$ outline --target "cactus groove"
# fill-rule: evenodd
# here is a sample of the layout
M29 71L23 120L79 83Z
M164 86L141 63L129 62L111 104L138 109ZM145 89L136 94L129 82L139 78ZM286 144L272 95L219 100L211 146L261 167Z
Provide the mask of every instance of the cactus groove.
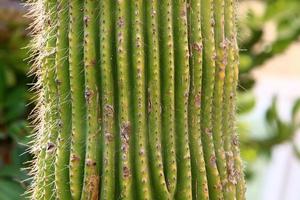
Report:
M34 62L33 70L38 78L36 85L38 96L36 116L36 129L32 151L35 156L32 167L33 183L29 193L32 199L41 200L93 200L102 199L107 200L120 199L133 200L137 199L150 200L186 200L192 199L199 200L245 200L245 185L242 161L240 157L235 117L236 88L238 83L238 53L236 25L236 12L237 0L49 0L29 0L30 14L35 17L32 45Z

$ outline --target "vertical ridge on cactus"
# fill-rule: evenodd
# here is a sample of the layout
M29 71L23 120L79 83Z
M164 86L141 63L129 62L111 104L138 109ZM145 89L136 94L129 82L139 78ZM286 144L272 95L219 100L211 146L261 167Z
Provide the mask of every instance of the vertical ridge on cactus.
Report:
M84 59L83 61L84 65L85 83L85 98L86 114L85 118L86 122L86 147L85 152L84 173L82 193L80 199L97 199L99 195L99 191L98 190L99 186L100 172L99 168L100 164L100 153L99 148L100 132L99 127L101 126L101 122L99 119L100 108L99 93L106 91L106 83L103 84L102 91L99 90L97 86L97 80L98 78L96 73L97 61L97 49L98 45L96 45L98 36L97 27L98 29L97 18L98 9L96 1L85 0L84 3L83 13L84 39L83 45L84 53ZM103 124L103 129L105 132L108 126L104 123L108 121L104 116L102 120ZM110 130L106 132L101 135L112 134ZM114 146L109 145L106 143L107 148L114 148ZM102 74L106 75L105 70L103 70ZM112 185L107 183L106 185L110 186ZM107 49L104 47L103 52ZM105 111L104 107L101 111ZM110 160L114 160L113 156ZM101 66L105 69L104 65ZM110 170L114 172L114 169Z
M99 18L100 29L99 33L100 55L100 62L101 68L100 77L97 77L101 79L99 92L102 94L101 99L101 104L102 106L101 111L102 115L101 117L102 121L101 125L102 141L101 145L102 147L102 158L101 162L103 163L101 171L102 176L101 176L103 184L103 187L101 187L100 195L100 199L114 199L115 175L115 142L116 138L115 133L115 125L114 120L115 116L114 97L112 75L113 66L112 57L112 47L113 43L112 38L113 16L109 15L112 9L111 1L104 0L99 2Z
M161 90L160 83L161 79L160 62L160 58L158 24L158 0L154 0L152 1L146 1L146 21L147 25L146 32L147 44L149 49L152 49L152 51L146 51L147 85L147 99L148 127L149 149L149 154L151 174L150 175L154 181L152 182L154 193L153 191L153 196L165 199L169 198L168 186L165 178L163 165L162 138L161 106Z
M57 194L57 198L62 199L71 199L70 188L69 168L68 167L70 159L70 147L71 125L71 113L70 88L69 61L68 57L69 49L69 45L68 34L69 30L68 26L69 20L69 15L68 0L62 0L60 4L57 7L57 11L58 19L57 26L56 59L55 57L56 75L58 108L58 127L60 127L58 130L57 146L55 164L55 186Z
M84 27L84 14L83 10L84 6L83 1L79 0L69 1L69 14L70 18L69 27L69 58L70 88L70 92L72 109L71 124L72 128L71 141L71 147L69 167L70 169L70 187L72 199L80 199L83 184L84 172L85 155L86 141L86 110L85 99L89 94L85 92L84 62L83 58L84 58L83 46L84 42L83 33Z
M56 78L55 73L55 59L56 39L57 29L56 25L57 21L57 16L54 11L56 4L55 0L44 1L45 12L46 14L46 23L45 27L46 33L45 50L45 56L43 60L43 71L44 75L43 84L45 91L45 98L44 100L46 112L45 123L45 130L46 142L44 152L45 150L45 155L43 165L44 177L43 184L44 182L43 195L47 199L53 199L57 196L52 192L54 189L54 176L53 176L55 168L55 154L57 134L57 110L58 106L56 97L57 89L55 81Z
M193 199L209 199L207 178L206 175L206 170L203 152L203 149L201 137L201 102L202 80L203 46L203 41L201 27L201 3L197 0L191 0L189 10L189 35L190 61L190 66L194 66L190 70L190 83L189 106L189 128L191 156L192 174L192 183Z
M119 178L115 181L119 182L119 191L120 198L125 199L133 199L133 179L132 175L133 169L133 149L134 147L132 137L132 114L131 101L130 80L129 76L131 73L129 61L129 57L130 53L128 50L130 44L129 35L129 28L130 13L126 12L130 7L129 1L116 1L116 19L115 26L116 34L115 32L116 42L116 55L117 77L118 90L117 92L118 102L115 107L118 107L118 126L119 134L115 134L119 139L119 144L117 149L118 155L118 159L117 174Z
M214 0L215 9L214 20L215 24L214 28L214 32L216 55L215 63L216 67L215 76L215 80L213 104L213 128L212 130L214 134L214 142L216 157L216 162L220 177L223 191L224 199L233 199L234 197L232 193L231 188L228 188L227 168L225 160L224 142L223 137L222 131L223 127L222 126L223 116L221 111L223 106L223 91L225 74L227 58L226 49L227 51L227 44L225 41L225 30L224 23L225 17L224 12L225 0Z
M215 25L214 13L215 9L213 0L201 0L201 19L203 39L203 64L201 102L201 115L202 119L201 128L201 137L202 141L207 174L209 194L210 199L223 199L222 186L220 180L220 174L216 164L216 156L215 147L214 140L216 135L213 132L213 104L214 96L213 96L215 84L215 78L216 66L215 61L217 57L215 47L214 29Z
M174 80L175 76L174 69L174 58L173 29L172 0L167 0L163 1L159 1L159 6L160 8L158 13L159 29L159 34L160 44L159 46L161 51L160 56L161 56L160 61L161 66L165 66L160 68L161 74L161 90L162 98L161 102L162 136L163 162L165 177L170 195L171 198L173 198L175 194L177 177L176 152L175 141L175 102L174 104L175 98L174 94L175 92L175 85Z
M236 131L235 112L236 90L238 79L238 54L236 24L236 0L116 0L30 0L29 5L36 20L33 25L35 36L32 43L35 61L33 68L38 78L36 85L38 96L37 126L32 151L35 156L32 168L33 181L30 192L32 199L42 200L57 199L64 200L129 199L160 199L165 200L180 199L245 200L245 183L243 175L243 166L239 151L238 136Z
M191 161L189 145L188 132L188 107L189 85L189 57L188 40L187 17L187 3L184 1L177 0L173 2L173 14L174 24L173 28L174 36L174 46L175 68L175 121L176 125L175 128L176 148L177 168L178 170L177 177L178 175L177 182L175 198L178 199L192 199L191 180Z

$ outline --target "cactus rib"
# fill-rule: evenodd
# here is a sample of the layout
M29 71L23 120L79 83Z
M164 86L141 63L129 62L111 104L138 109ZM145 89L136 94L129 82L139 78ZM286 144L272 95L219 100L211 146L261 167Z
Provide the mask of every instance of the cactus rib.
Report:
M203 54L202 33L201 28L201 3L197 0L190 0L189 15L189 34L190 62L190 85L189 108L189 126L190 142L191 156L192 172L193 194L193 199L199 199L208 200L209 198L207 181L205 163L203 155L203 147L201 139L201 107L202 73L203 62L202 58Z
M83 14L82 10L84 6L82 0L69 0L69 6L70 10L69 13L70 17L69 44L69 59L70 81L70 86L72 109L72 127L71 142L70 165L70 187L72 199L79 200L81 196L82 186L83 186L85 154L86 128L86 117L85 94L84 72L83 53Z
M71 104L69 91L70 91L69 65L68 56L69 51L68 32L69 15L68 10L68 0L62 0L57 4L58 16L57 45L56 56L56 78L58 94L58 104L61 106L58 106L58 128L57 148L55 164L55 186L57 193L57 199L70 199L71 197L70 193L69 176L69 167L68 169L70 154L70 147L71 125Z
M148 76L147 79L147 102L148 124L149 151L151 174L153 178L153 192L154 196L160 199L170 199L165 179L163 168L162 150L161 145L162 140L161 131L161 109L160 105L161 99L161 91L160 84L160 74L158 34L158 9L157 0L151 0L146 2L146 23L147 27L146 34L147 41L146 39L145 43L148 47L146 52L147 70L146 72Z
M178 175L176 193L176 198L181 199L192 199L191 173L190 152L189 146L188 129L188 107L189 85L189 59L187 19L187 14L186 1L177 0L179 1L174 1L173 13L174 17L174 44L175 66L175 86L176 90L175 97L175 108L176 134L176 142L178 165Z
M97 24L97 4L95 1L85 0L84 3L84 14L83 18L84 34L84 56L85 88L84 87L85 92L86 122L86 142L84 170L83 186L81 195L81 199L98 199L99 193L100 172L99 168L100 164L99 153L100 155L99 146L100 131L99 108L99 94L97 86L97 76L96 72L97 62L97 50L95 44L97 40L97 34L96 30Z
M120 151L119 158L119 167L120 197L123 199L133 199L132 187L133 183L132 178L133 166L132 162L133 157L132 153L133 149L132 130L132 116L131 114L132 110L129 106L131 102L130 98L131 94L129 88L130 88L129 75L129 55L128 51L129 45L129 21L130 17L127 11L130 5L128 1L117 0L117 17L115 27L116 25L116 44L117 48L116 51L117 69L118 91L118 97L119 101L117 106L119 107L118 117L119 121L119 137L120 143L118 149Z

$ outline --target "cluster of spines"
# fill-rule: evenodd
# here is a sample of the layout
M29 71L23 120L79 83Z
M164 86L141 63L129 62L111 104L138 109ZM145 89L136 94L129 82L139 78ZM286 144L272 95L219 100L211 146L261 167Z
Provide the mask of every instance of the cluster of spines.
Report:
M87 0L40 0L32 4L37 14L38 33L34 45L38 56L35 63L39 79L37 86L40 92L38 127L33 151L36 155L33 171L34 177L32 195L34 199L222 199L245 199L245 187L235 125L235 101L238 73L238 50L236 42L235 15L235 0L191 0L187 1L175 0L119 0L115 2L108 0L99 1Z
M29 18L33 18L35 19L29 27L32 31L31 34L33 38L29 46L32 55L28 58L32 61L32 67L29 73L37 76L38 77L36 81L31 90L36 92L36 99L34 99L36 105L31 113L33 115L28 118L32 120L32 122L34 133L32 137L34 141L29 144L33 147L28 150L35 156L32 162L32 165L29 169L30 175L34 176L30 190L26 191L25 195L29 195L33 197L41 197L42 193L42 188L41 183L43 179L43 174L41 170L43 164L44 156L44 151L40 150L44 143L45 139L44 127L45 123L44 92L42 80L42 72L41 67L43 58L42 54L42 50L44 47L44 42L42 39L45 33L44 22L44 8L41 1L33 2L30 1L26 4L28 8L30 8L26 16Z

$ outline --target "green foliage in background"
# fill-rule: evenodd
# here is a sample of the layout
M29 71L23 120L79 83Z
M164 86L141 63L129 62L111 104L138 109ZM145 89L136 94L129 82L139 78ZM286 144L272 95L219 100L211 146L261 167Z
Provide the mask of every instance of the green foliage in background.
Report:
M300 33L300 7L299 0L269 0L265 1L258 1L263 4L264 10L261 15L255 10L249 10L245 17L240 18L239 26L240 28L239 36L240 42L240 83L238 99L238 113L242 116L252 111L255 106L255 98L252 92L255 82L251 72L273 57L282 53L293 43L298 40ZM299 118L296 113L299 109L299 101L295 102L292 115L290 121L283 121L279 115L276 106L277 101L274 96L274 100L266 112L265 123L267 131L267 136L259 139L252 138L246 124L239 124L240 128L242 151L242 155L248 164L246 170L246 175L251 175L251 164L260 156L265 156L269 157L274 146L285 142L289 142L293 143L293 139L297 129L299 128ZM274 27L273 38L271 40L265 36L270 25ZM299 155L299 149L295 143L295 153ZM250 1L245 0L240 3L246 3Z
M20 194L24 193L27 183L22 181L28 178L26 171L19 170L25 166L24 163L30 159L30 155L26 153L28 138L27 137L30 132L27 119L29 107L25 107L29 102L30 94L27 86L32 80L27 78L29 67L25 60L28 56L24 47L28 44L29 38L26 29L30 20L24 18L24 9L16 2L1 1L0 4L0 200L17 200L21 199Z
M291 120L289 121L284 121L280 116L276 105L277 103L277 99L278 98L274 97L271 104L267 110L265 115L265 119L267 128L267 134L265 137L258 139L250 138L246 137L242 138L242 141L244 153L247 152L256 152L256 154L264 154L268 156L271 154L271 151L274 146L280 144L284 142L289 142L295 145L295 153L298 154L297 146L294 142L296 132L300 127L299 119L300 109L300 99L295 102L292 109Z
M240 64L240 85L241 83L240 91L247 91L253 87L254 81L250 72L255 68L260 67L265 62L276 55L282 53L294 42L299 38L300 32L300 5L299 0L269 0L265 1L260 1L265 8L262 15L258 14L255 10L249 10L245 18L240 18L239 29ZM274 37L271 41L265 41L266 27L267 23L273 24L275 28ZM248 2L247 0L245 1L241 1L241 3Z

